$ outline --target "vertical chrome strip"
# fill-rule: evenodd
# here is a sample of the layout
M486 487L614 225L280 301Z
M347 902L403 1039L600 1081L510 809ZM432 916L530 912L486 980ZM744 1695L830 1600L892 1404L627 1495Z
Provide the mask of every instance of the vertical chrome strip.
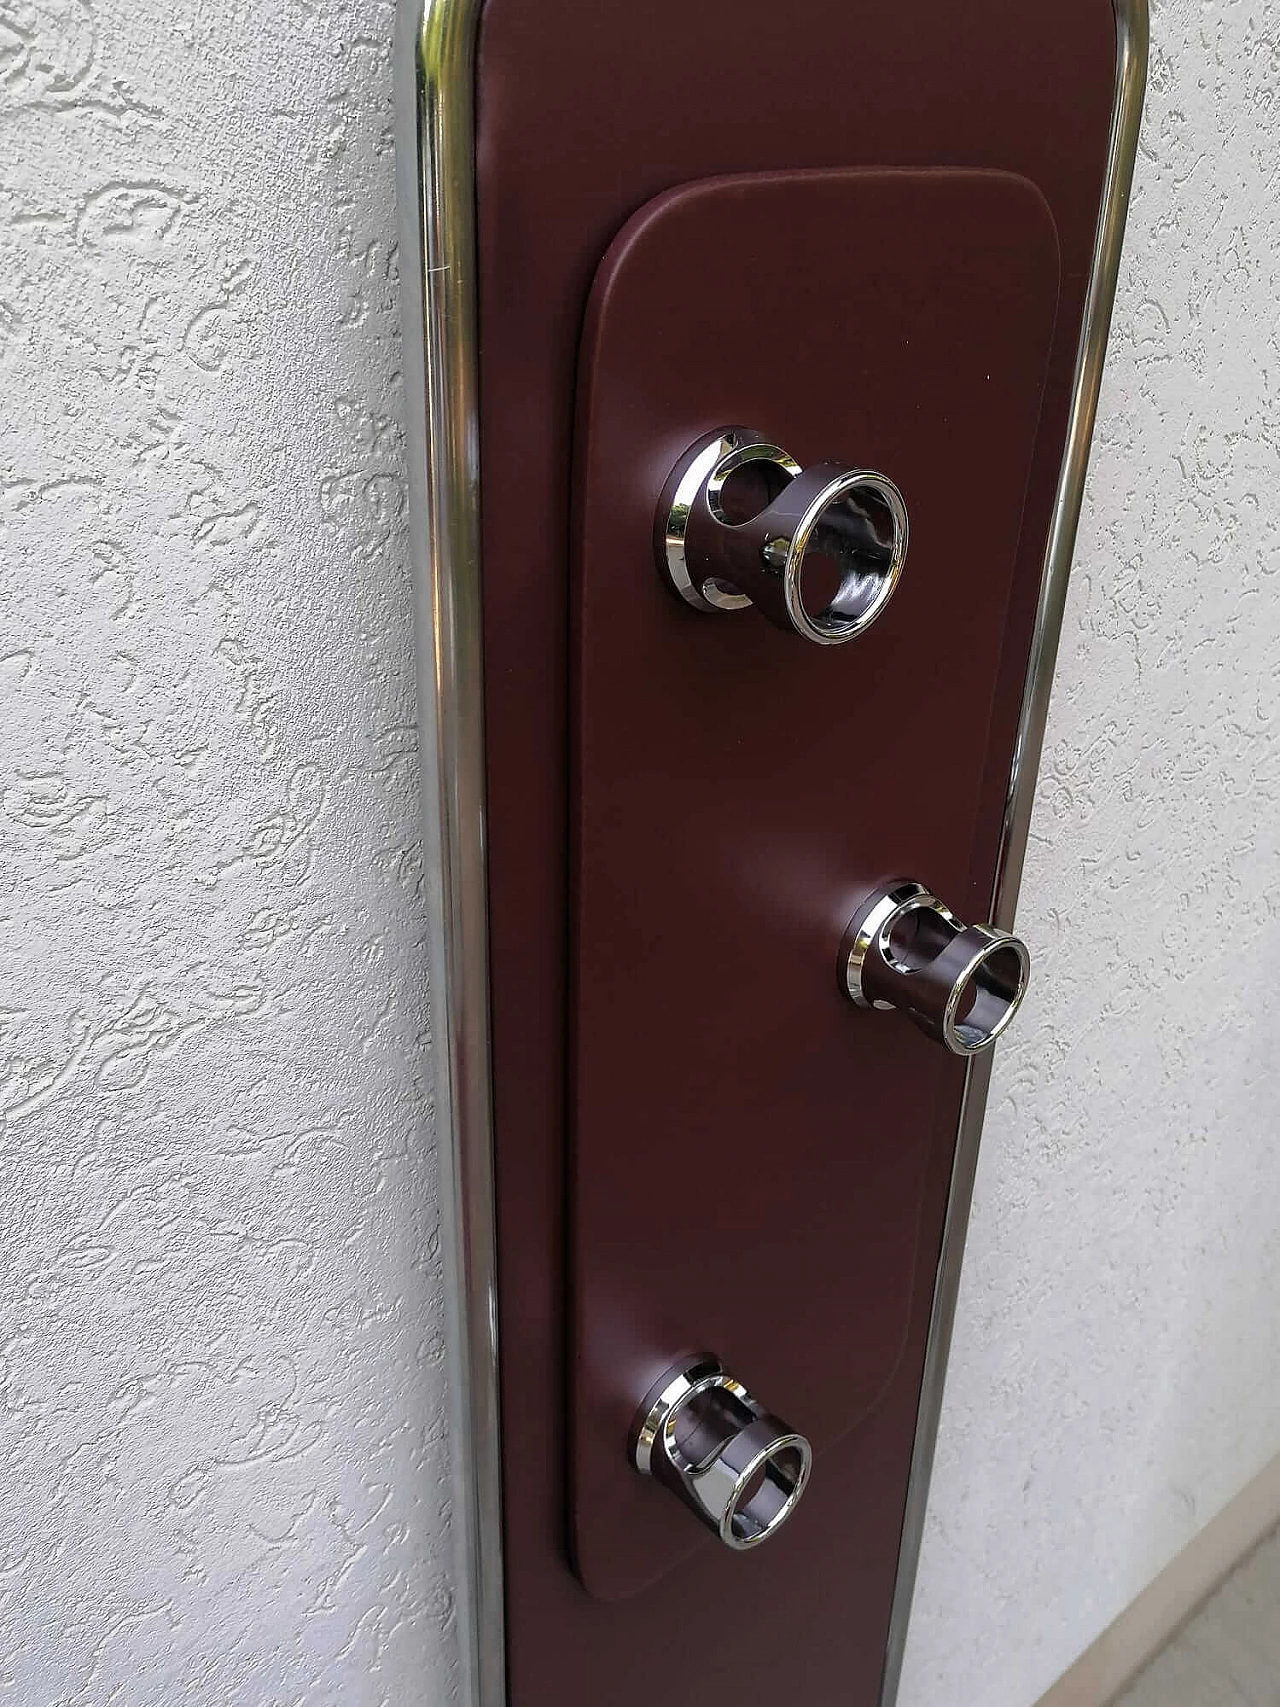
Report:
M1149 41L1148 0L1114 0L1117 36L1116 86L1106 175L1076 369L1066 445L1047 547L1042 583L1007 796L994 889L992 920L1008 929L1015 912L1057 654L1119 270L1145 91Z
M481 0L399 0L396 56L397 156L407 444L411 491L425 847L441 849L438 874L428 858L441 1217L453 1345L452 1417L457 1617L464 1707L503 1707L506 1701L485 851L484 756L480 590L473 112L476 38ZM1008 929L1015 911L1117 276L1145 86L1148 37L1147 0L1116 0L1117 78L1108 163L1069 421L1005 811L991 918ZM937 1275L884 1675L882 1707L895 1703L919 1555L990 1069L988 1057L970 1065Z
M436 1060L435 1129L439 1161L441 1232L451 1336L451 1438L456 1615L460 1654L459 1699L469 1707L502 1707L506 1699L489 1010L479 523L478 391L476 335L474 76L480 0L398 0L396 54L397 183L401 230L400 265L426 871L430 906L431 1011Z
M1007 794L990 918L1002 928L1012 928L1020 883L1118 274L1145 91L1149 37L1148 0L1114 0L1117 42L1116 79L1107 168L1070 407L1067 439L1047 546L1038 607ZM928 1491L936 1445L982 1128L991 1074L990 1055L973 1060L966 1080L930 1322L881 1695L881 1707L895 1707L922 1544Z

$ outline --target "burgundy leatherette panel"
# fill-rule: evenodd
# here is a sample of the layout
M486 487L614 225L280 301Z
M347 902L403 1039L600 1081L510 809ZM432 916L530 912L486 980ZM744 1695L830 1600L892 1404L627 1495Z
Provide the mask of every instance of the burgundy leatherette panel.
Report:
M1003 634L1059 288L1058 243L1046 201L1028 180L1004 174L902 171L781 174L715 180L669 193L637 213L612 246L595 279L579 362L572 803L575 835L574 1080L576 1556L585 1583L601 1595L631 1592L699 1544L717 1545L657 1484L639 1480L620 1452L638 1401L680 1352L707 1347L821 1452L863 1418L889 1382L907 1335L934 1107L955 1097L958 1064L900 1017L859 1013L835 987L838 944L857 903L878 880L921 871L945 894L965 890ZM805 465L825 459L886 471L904 493L912 523L908 563L893 601L864 637L820 648L747 612L713 618L690 610L660 585L651 544L656 498L680 453L709 429L738 420L760 427ZM821 1458L812 1491L790 1522L797 1539L826 1482Z
M510 1690L513 1707L643 1707L673 1691L712 1689L747 1707L788 1699L801 1707L871 1707L877 1697L962 1074L947 1062L922 1067L927 1046L886 1015L881 1033L905 1074L936 1073L931 1109L916 1128L918 1218L905 1337L887 1386L859 1423L824 1447L814 1485L787 1531L750 1556L703 1545L640 1592L612 1602L592 1596L573 1572L569 1534L568 1092L570 521L577 356L592 279L617 233L653 196L715 175L867 167L992 169L1026 176L1048 202L1062 254L1059 307L1002 642L984 712L985 769L971 774L962 830L939 818L931 840L912 830L911 861L964 917L984 916L1069 398L1106 155L1116 45L1110 0L990 0L908 7L895 0L688 0L583 6L576 0L488 0L482 19L477 95L482 500L494 1046ZM720 623L663 610L701 670L709 645L744 672L808 650L749 614ZM805 965L837 906L822 886L887 874L789 868L794 852L761 839L750 869L765 931L772 895L823 894L822 916L794 952ZM746 415L802 457L864 456L900 478L914 507L923 489L877 445L835 443L792 416L779 423ZM898 680L883 727L931 720L940 741L956 735L958 716L917 668ZM594 1344L616 1339L623 1358L653 1337L633 1299L600 1291ZM801 1106L765 1158L725 1137L729 1157L759 1163L761 1202L774 1200L773 1152L795 1153L807 1118ZM679 987L664 995L671 1033L644 1068L658 1086L690 1018ZM739 1371L782 1414L795 1409L782 1366ZM701 879L697 856L671 845L672 881ZM824 1203L815 1240L843 1237L848 1217ZM839 229L830 244L881 259L865 232ZM979 472L984 445L958 426L953 449ZM627 762L659 763L642 755L647 709L638 705ZM881 643L877 629L845 650L848 661ZM663 1168L662 1133L652 1133L651 1166ZM805 1332L804 1299L796 1298L791 1331ZM728 769L739 783L748 774L745 750ZM702 1009L693 1023L720 1024L723 1011ZM767 881L775 852L780 890Z

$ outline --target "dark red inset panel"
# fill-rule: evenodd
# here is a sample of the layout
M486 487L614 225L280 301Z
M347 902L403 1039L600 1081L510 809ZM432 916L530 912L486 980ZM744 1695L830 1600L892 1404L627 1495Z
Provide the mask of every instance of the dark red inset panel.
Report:
M987 752L989 723L1060 280L1055 225L1040 191L1017 175L944 171L806 172L709 180L660 196L628 222L598 271L582 344L577 438L574 987L574 1496L577 1565L588 1588L606 1598L635 1591L712 1537L626 1461L627 1430L640 1398L678 1354L706 1348L816 1446L818 1467L785 1538L800 1548L829 1471L822 1452L867 1416L893 1375L907 1336L931 1138L941 1105L955 1127L963 1068L899 1017L857 1011L835 988L838 943L858 900L875 881L906 872L948 894L964 893ZM826 460L882 471L901 487L910 514L910 551L895 597L865 636L828 648L774 628L753 611L703 616L661 586L652 547L655 504L673 463L699 435L734 422L756 427L804 464ZM725 1568L767 1571L764 1552Z

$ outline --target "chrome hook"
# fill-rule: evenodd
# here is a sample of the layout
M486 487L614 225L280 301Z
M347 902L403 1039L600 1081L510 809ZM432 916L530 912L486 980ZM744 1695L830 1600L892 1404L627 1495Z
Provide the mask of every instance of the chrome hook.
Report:
M841 990L860 1006L880 1009L899 1008L931 1037L956 1055L971 1056L990 1048L1012 1020L1026 991L1030 969L1030 954L1021 939L988 924L964 925L921 883L897 879L873 893L853 917L841 943L838 976Z
M696 610L726 612L754 605L772 622L820 645L840 644L860 634L878 617L893 594L906 556L909 529L905 503L897 487L883 475L826 462L804 469L782 449L751 429L730 426L707 435L691 446L667 480L659 506L655 541L659 567L672 589ZM837 580L829 601L814 611L804 597L806 563L812 574L818 559Z
M809 1441L770 1414L712 1357L685 1359L667 1371L651 1389L636 1415L630 1442L631 1459L639 1473L652 1476L677 1495L732 1551L748 1551L773 1535L791 1515L806 1488L813 1460Z

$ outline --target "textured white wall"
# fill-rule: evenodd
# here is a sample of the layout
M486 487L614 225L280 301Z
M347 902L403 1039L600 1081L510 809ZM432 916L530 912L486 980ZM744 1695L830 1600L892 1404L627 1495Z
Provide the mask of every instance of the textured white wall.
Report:
M436 1256L396 338L388 3L265 0L255 8L190 0L0 0L0 433L0 955L5 1500L0 1501L0 1687L24 1707L307 1707L445 1700L453 1674ZM1021 914L1040 964L1025 1020L996 1071L903 1707L1025 1707L1279 1445L1275 1079L1270 1042L1280 978L1268 971L1280 861L1276 595L1280 26L1247 0L1159 4L1145 147Z
M444 1700L451 1671L438 1265L427 1125L430 1109L396 319L388 3L216 5L206 0L5 0L0 5L0 468L0 1215L4 1496L0 1501L0 1694L20 1707L320 1707Z
M1280 1190L1276 1187L1280 1100L1280 294L1280 14L1250 0L1157 0L1148 102L1122 280L1019 915L1038 965L1024 1013L996 1063L901 1707L1027 1707L1280 1446Z

